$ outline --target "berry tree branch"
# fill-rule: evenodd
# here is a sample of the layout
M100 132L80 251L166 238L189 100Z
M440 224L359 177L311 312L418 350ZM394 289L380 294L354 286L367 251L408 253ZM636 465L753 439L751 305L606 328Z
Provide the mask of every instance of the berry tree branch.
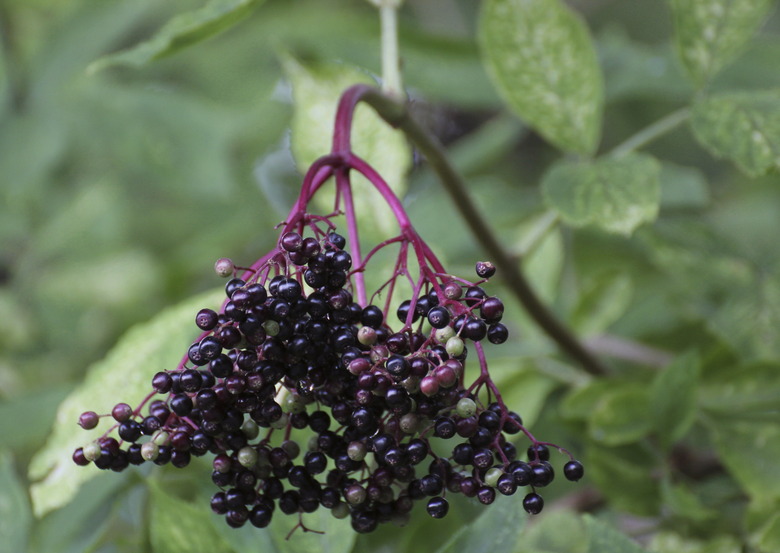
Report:
M568 355L577 360L586 372L595 375L607 374L605 366L588 351L577 338L547 307L538 297L520 267L521 261L517 261L503 247L469 195L466 184L447 157L445 149L437 139L410 117L405 105L391 98L374 88L366 85L357 85L346 91L339 111L348 109L352 111L358 102L363 101L372 107L388 124L401 130L419 149L435 172L476 238L495 264L502 272L505 283L535 321ZM348 133L341 132L334 140L334 152L349 145Z

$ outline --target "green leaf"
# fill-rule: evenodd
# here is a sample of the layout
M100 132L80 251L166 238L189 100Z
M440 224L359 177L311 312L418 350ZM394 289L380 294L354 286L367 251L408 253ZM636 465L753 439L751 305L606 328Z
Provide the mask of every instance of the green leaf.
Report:
M506 497L498 496L494 504L470 524L463 526L456 532L449 539L436 553L510 553L514 551L527 516L522 508L522 502L516 497Z
M717 518L718 512L713 509L705 507L700 497L685 486L681 484L673 484L665 480L662 486L662 498L664 506L669 509L670 513L680 520L685 519L696 522L701 522Z
M546 203L559 212L564 221L574 226L594 225L611 232L629 235L642 223L653 221L657 216L660 197L660 165L653 157L641 154L632 153L620 158L611 158L579 162L563 161L554 165L543 178L542 190Z
M70 456L74 450L101 435L112 423L104 418L98 428L87 433L77 425L79 415L88 409L100 413L109 413L114 405L121 401L134 405L140 402L150 390L150 380L156 372L175 368L193 337L193 318L197 310L205 306L216 307L225 292L219 290L197 296L165 311L150 321L130 329L119 341L104 359L90 367L85 382L65 399L58 410L53 430L46 444L30 461L29 476L35 483L30 487L34 513L39 517L68 503L84 483L101 473L95 466L81 467L74 464Z
M589 535L589 544L588 553L643 553L645 550L634 541L624 534L613 527L589 515L585 515L584 518Z
M489 362L491 374L496 384L501 390L502 396L507 406L521 415L525 424L531 427L537 419L550 393L557 387L557 383L552 379L540 373L536 367L530 362L523 363L515 358L491 358Z
M610 393L598 403L589 420L589 434L595 440L608 445L619 445L633 442L645 436L652 429L652 422L648 416L650 401L646 388L632 386L627 388Z
M93 73L114 65L141 66L151 61L171 55L187 47L207 39L231 27L249 15L263 0L211 0L208 4L197 10L177 15L168 22L150 39L132 48L102 57L91 64L87 69L88 73Z
M702 86L727 64L734 60L766 18L773 4L772 0L670 0L675 26L675 41L679 56L691 78L697 85Z
M773 423L759 423L751 421L733 421L725 417L710 424L716 447L720 457L728 469L749 495L759 501L769 501L780 498L780 465L777 461L780 456L780 425Z
M710 314L708 321L710 327L726 342L740 352L744 360L780 359L780 342L777 338L777 330L780 326L780 280L775 273L771 275L761 275L760 280L752 282L750 286L736 290L720 307L714 315Z
M667 447L681 438L687 432L694 421L697 404L696 400L698 377L700 370L700 363L699 356L695 353L688 353L678 358L659 373L654 380L650 392L650 413L655 431L660 437L663 445Z
M710 202L710 195L706 178L702 172L696 168L677 165L669 162L663 162L660 177L661 189L661 202L662 208L688 209L705 208Z
M725 366L716 374L707 374L701 385L699 392L699 402L703 408L712 413L732 417L748 414L769 413L776 413L778 392L780 388L780 365L776 362L762 362L749 364L737 367L730 365Z
M333 130L337 106L341 95L349 86L360 83L376 84L367 74L354 67L344 64L311 62L305 63L285 54L282 59L285 72L292 84L294 105L292 128L292 151L299 169L303 174L315 160L331 151ZM406 190L406 175L411 165L411 152L402 133L390 127L366 105L358 105L352 129L352 146L356 154L371 164L400 198ZM365 228L378 227L381 233L395 233L398 227L391 212L384 202L376 201L378 197L372 185L353 171L352 178L356 211ZM323 200L322 209L332 210L333 200Z
M564 150L587 154L594 152L599 139L603 106L603 81L593 42L586 25L582 19L558 0L488 0L482 3L478 33L483 59L494 84L507 103L517 114L554 145Z
M655 533L649 545L648 549L654 553L732 553L741 549L741 544L731 536L720 536L709 540L705 542L692 539L687 539L675 532L669 531Z
M536 520L534 525L527 527L522 535L520 552L525 553L586 553L588 548L588 534L583 518L569 511L561 510L548 513Z
M724 93L705 98L695 103L692 112L692 125L696 137L713 155L731 160L744 172L751 176L758 176L771 170L780 168L780 89L754 92Z
M58 404L64 399L71 387L62 387L41 388L30 393L19 396L14 396L0 403L0 447L7 448L17 451L28 447L32 451L44 442L50 431ZM19 419L25 421L25 432L17 432Z
M570 323L579 335L591 336L605 331L627 311L633 296L633 286L630 278L627 274L613 272L600 275L584 287L570 318Z
M761 553L780 553L780 514L775 514L761 529L757 534L755 540Z
M0 549L10 552L20 552L25 551L32 518L27 494L15 472L12 457L8 452L0 450Z
M152 549L157 553L226 553L232 550L225 540L219 535L212 525L210 512L205 508L200 508L200 504L193 504L173 496L164 491L158 484L150 480L150 496L149 533Z

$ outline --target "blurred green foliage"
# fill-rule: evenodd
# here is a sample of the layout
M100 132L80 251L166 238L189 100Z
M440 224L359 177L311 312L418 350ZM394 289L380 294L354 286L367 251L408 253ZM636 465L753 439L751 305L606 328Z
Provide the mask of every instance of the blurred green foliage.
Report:
M526 254L524 266L543 297L611 367L608 377L592 378L563 356L512 300L506 302L515 341L493 352L496 378L539 434L569 446L586 464L586 478L576 487L554 484L546 495L549 506L561 506L525 526L525 515L457 500L445 521L432 521L419 512L408 528L326 542L332 551L411 550L449 551L448 534L495 551L632 551L626 532L652 552L780 552L779 485L780 425L780 181L778 170L780 85L780 18L769 14L776 2L572 0L568 4L588 25L603 76L602 122L593 117L583 152L601 135L596 155L603 157L625 140L679 109L693 108L692 125L677 127L640 149L657 159L657 216L647 207L631 237L606 233L613 223L567 217L565 195L545 201L540 184L556 162L593 171L572 180L601 182L592 162L566 158L539 136L557 136L555 128L535 132L526 125L563 124L555 118L518 120L528 108L517 93L493 88L478 47L480 3L469 0L408 0L400 13L403 68L415 115L447 144L477 203L510 250ZM191 31L166 45L183 46L225 27L224 33L137 68L121 64L127 57L102 58L152 38L173 16L203 7L204 2L137 0L4 0L0 5L0 529L0 551L81 552L169 551L171 524L148 519L180 504L194 519L215 550L238 551L260 543L283 552L316 547L313 534L296 544L246 528L236 534L202 508L210 491L195 477L158 469L103 475L85 484L67 506L34 520L29 499L28 464L50 432L58 405L128 328L218 283L210 266L221 255L251 263L277 239L271 228L284 217L301 179L290 151L292 96L281 58L348 64L374 75L381 71L377 12L366 0L280 0L222 2L242 11L234 19L211 18L219 28ZM430 171L422 164L411 171L405 202L420 234L430 241L453 273L469 274L482 253ZM721 43L703 40L710 20L698 8L713 10L727 34ZM517 516L517 535L498 543L507 513ZM760 133L751 145L729 131L735 124ZM732 19L717 10L728 3L741 6ZM561 209L564 225L549 208Z

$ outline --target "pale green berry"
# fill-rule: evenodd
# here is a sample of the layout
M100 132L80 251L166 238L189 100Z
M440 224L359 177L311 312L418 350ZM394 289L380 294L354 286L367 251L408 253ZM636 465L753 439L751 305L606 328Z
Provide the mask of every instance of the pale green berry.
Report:
M456 410L458 415L463 418L467 418L473 416L476 412L477 407L475 401L469 398L461 398L457 404Z
M455 336L455 332L453 328L449 326L439 329L437 329L434 335L435 340L439 343L442 344L446 343L449 339Z
M278 322L271 320L267 320L262 323L262 325L267 335L272 337L278 335L280 328Z
M149 461L154 461L158 457L159 451L159 447L155 443L150 441L145 443L141 446L141 455L144 460Z
M83 453L85 458L89 461L94 461L101 457L101 449L100 445L95 442L91 442L83 447Z
M252 440L258 437L259 433L259 427L252 419L248 419L241 425L241 430L248 440Z
M246 468L251 468L255 466L258 460L258 453L253 447L245 446L239 450L237 454L237 458L240 464Z
M449 355L454 357L458 356L462 354L464 350L464 343L462 339L457 336L453 336L446 341L445 348Z
M331 512L334 517L338 519L343 519L350 515L350 511L349 506L345 503L340 503L331 509Z
M503 475L503 471L500 469L495 467L488 470L485 476L485 483L489 486L494 487L497 485L499 478Z

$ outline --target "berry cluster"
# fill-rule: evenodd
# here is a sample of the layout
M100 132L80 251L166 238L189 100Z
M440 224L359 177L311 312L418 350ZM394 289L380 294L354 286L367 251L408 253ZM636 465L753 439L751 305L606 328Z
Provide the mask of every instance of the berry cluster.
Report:
M551 484L555 475L548 445L570 457L562 472L572 482L583 477L583 466L564 449L538 440L524 427L521 417L507 408L489 374L483 343L501 344L508 339L503 303L482 287L496 271L491 263L477 262L474 282L449 275L424 241L415 232L397 198L373 169L347 150L318 160L304 178L304 186L273 250L245 270L222 258L215 264L216 274L229 279L225 288L227 297L220 310L200 309L194 320L202 333L177 368L155 374L150 395L136 408L119 402L108 415L116 422L102 437L73 452L75 463L117 471L146 462L183 468L196 456L213 455L211 479L219 489L212 497L211 508L231 526L267 526L276 512L298 515L297 527L307 530L301 516L323 507L339 518L349 517L356 532L372 532L381 522L405 522L416 501L424 501L430 517L443 518L449 510L448 496L459 493L490 505L498 494L513 495L521 488L529 488L522 502L527 513L538 514L545 505L537 490ZM391 207L400 225L400 234L375 246L364 258L361 254L349 180L352 168L365 175ZM395 266L388 279L369 298L364 280L369 259L392 244L400 246ZM307 206L314 193L333 175L337 186L336 210L330 216L308 214ZM527 460L521 460L511 437L519 434L528 438ZM85 429L96 428L101 415L86 411L78 422ZM336 231L334 220L345 215L352 256L347 250L347 239ZM475 357L480 372L469 382L466 367L468 357Z

